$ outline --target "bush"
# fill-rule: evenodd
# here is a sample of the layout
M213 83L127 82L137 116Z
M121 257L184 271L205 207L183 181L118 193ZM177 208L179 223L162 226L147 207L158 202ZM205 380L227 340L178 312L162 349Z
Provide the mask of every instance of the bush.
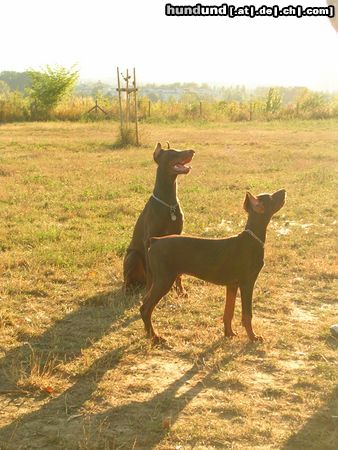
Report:
M57 66L53 68L47 65L45 69L41 71L31 70L28 73L32 81L32 85L28 90L31 101L31 114L33 119L41 119L43 120L49 118L50 113L61 101L64 98L74 89L75 84L79 77L78 71L72 70L67 70L66 68Z

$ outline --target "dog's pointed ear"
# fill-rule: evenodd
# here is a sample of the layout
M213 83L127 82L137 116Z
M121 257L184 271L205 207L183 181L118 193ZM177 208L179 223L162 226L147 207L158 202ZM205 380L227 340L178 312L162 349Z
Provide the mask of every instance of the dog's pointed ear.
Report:
M166 141L167 147L167 149L170 149L170 145L169 141Z
M157 143L157 144L154 151L153 156L154 160L158 165L159 163L159 158L161 154L163 151L161 144L162 143Z
M244 210L249 214L250 208L257 213L262 214L263 214L265 210L264 206L257 197L253 195L249 192L247 192L245 198L243 206Z

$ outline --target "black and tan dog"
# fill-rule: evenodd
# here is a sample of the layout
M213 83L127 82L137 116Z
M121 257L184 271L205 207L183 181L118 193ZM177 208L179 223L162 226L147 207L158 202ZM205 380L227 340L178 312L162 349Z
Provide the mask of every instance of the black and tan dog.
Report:
M177 277L183 274L188 274L212 283L227 286L226 302L223 319L225 336L234 336L232 325L237 290L240 289L242 306L242 323L250 340L258 340L262 338L256 335L252 328L252 300L254 285L260 271L264 264L264 245L268 223L273 215L284 206L286 191L282 189L272 194L261 194L257 197L247 192L244 203L244 208L248 214L248 218L245 230L238 235L225 239L208 239L185 236L168 236L160 238L152 238L149 250L149 266L152 278L152 285L144 297L140 310L147 334L156 342L160 340L153 328L151 320L152 312L159 301L170 289Z
M155 185L153 193L146 204L136 223L131 242L127 250L124 260L124 286L125 290L138 285L142 285L146 284L147 278L147 255L150 239L155 236L163 236L171 234L181 234L183 227L183 214L177 198L177 176L181 174L189 174L191 167L186 166L192 159L195 153L194 150L186 150L182 151L169 148L169 143L167 150L163 150L159 142L154 151L153 157L158 166L157 169ZM178 278L176 285L178 292L183 293L180 277Z

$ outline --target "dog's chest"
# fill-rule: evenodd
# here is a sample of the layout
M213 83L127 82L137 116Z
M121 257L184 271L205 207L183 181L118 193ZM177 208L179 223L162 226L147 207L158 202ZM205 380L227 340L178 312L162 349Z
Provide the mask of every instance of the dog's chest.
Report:
M169 216L169 219L166 224L167 233L165 234L180 234L182 230L183 226L183 216L180 210L176 212L174 217Z
M156 203L151 206L147 212L147 220L145 220L145 224L150 224L149 230L150 236L161 236L173 234L180 234L182 230L183 226L183 214L179 205L175 205L174 209L166 206Z

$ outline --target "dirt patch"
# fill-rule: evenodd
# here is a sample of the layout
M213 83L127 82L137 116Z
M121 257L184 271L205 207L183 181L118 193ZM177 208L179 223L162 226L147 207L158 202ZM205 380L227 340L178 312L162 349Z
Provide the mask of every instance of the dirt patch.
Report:
M251 383L254 384L260 384L265 386L268 385L275 385L275 377L270 374L264 373L266 372L256 371L251 376Z
M133 366L133 370L126 379L127 384L130 378L130 384L135 385L139 382L143 384L146 379L147 383L153 387L153 391L161 391L166 388L180 378L184 388L184 385L188 386L192 383L191 376L187 375L191 366L183 361L172 357L168 361L168 355L164 355L162 356L153 356L145 361L139 363Z
M292 319L299 322L314 322L315 319L312 313L301 308L297 306L296 305L293 309L291 316Z
M304 361L300 360L295 360L291 359L289 360L285 360L279 361L279 365L283 368L287 369L288 370L296 370L303 369L306 365Z

